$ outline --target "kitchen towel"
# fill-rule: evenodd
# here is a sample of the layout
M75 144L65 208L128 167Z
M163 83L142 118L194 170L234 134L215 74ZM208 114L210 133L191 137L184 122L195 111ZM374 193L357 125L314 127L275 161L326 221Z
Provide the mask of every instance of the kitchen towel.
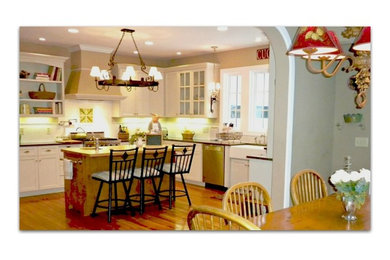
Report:
M71 180L73 177L73 162L70 160L66 159L62 160L64 161L64 168L63 166L64 172L64 178L67 180Z

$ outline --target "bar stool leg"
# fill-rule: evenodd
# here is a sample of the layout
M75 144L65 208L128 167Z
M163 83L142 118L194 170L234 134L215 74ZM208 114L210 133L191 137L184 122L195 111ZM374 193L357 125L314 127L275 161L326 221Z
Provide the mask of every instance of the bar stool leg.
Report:
M175 174L171 174L172 176L172 186L173 196L173 200L176 201L176 191L175 178Z
M117 182L115 182L114 185L115 199L115 210L117 213L118 209L118 201L117 186Z
M101 180L97 196L95 202L92 214L90 215L93 217L97 216L96 211L98 204L102 188L103 184L103 183Z
M172 203L174 188L174 178L172 174L169 174L169 209L173 208L172 207Z
M135 216L135 210L132 206L131 201L131 197L130 192L131 194L131 189L133 182L134 178L131 178L130 181L128 189L126 193L126 194L128 197L128 201L131 211L131 215L134 216Z
M182 173L181 175L180 173L182 181L184 187L185 193L186 194L189 205L191 206L191 202L188 192L185 181Z
M160 211L162 208L161 204L160 202L158 190L156 185L155 182L154 178L152 178L152 182L155 194L155 203L157 203L159 207Z
M141 184L140 185L140 214L142 215L144 211L144 179L140 179Z
M109 191L108 206L108 222L111 223L111 214L112 204L111 206L112 202L112 185L113 184L109 183Z

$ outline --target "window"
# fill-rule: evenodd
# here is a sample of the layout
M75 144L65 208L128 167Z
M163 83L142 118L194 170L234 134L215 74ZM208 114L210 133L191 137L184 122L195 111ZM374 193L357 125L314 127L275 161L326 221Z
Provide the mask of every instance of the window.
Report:
M227 85L226 87L228 94L228 98L227 96L228 101L226 106L224 107L227 107L223 110L228 112L224 115L225 123L229 123L227 124L233 123L234 127L238 129L240 129L241 123L241 76L237 75L227 75L226 81Z
M268 128L269 106L269 72L251 71L250 74L251 81L250 88L249 111L249 117L248 132L257 132L266 133Z
M269 116L270 116L269 79L268 65L263 65L257 66L239 68L227 69L221 71L223 80L222 91L222 111L221 115L222 119L220 123L222 127L225 123L229 124L233 122L235 131L241 131L247 134L252 134L267 133Z

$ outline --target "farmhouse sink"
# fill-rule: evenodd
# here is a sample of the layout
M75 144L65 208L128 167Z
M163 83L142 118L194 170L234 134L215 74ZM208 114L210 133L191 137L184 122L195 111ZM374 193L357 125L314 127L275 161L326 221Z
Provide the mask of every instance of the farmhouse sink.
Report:
M238 145L236 146L232 146L230 149L230 156L231 158L246 159L247 156L266 156L267 153L265 148L267 148L265 146L253 145Z

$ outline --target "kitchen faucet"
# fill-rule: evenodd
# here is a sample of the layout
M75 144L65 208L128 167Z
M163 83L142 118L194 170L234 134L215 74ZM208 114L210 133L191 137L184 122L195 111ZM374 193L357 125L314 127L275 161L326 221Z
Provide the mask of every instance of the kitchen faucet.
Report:
M98 151L99 149L99 145L100 147L99 142L99 138L95 137L95 133L93 132L91 132L92 138L93 142L94 140L95 150Z
M77 132L80 128L84 133L86 132L83 128L79 127L77 127L75 131Z

